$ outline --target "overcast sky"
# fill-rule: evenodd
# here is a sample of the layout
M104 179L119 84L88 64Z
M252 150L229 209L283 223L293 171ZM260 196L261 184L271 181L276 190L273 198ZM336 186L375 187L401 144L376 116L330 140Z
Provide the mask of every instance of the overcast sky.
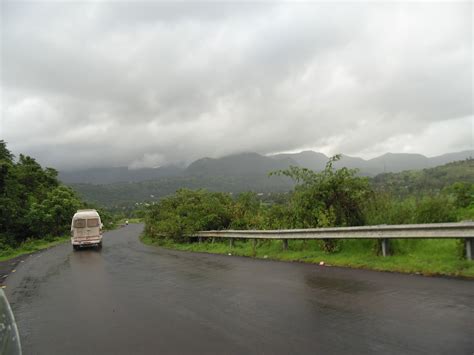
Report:
M14 153L28 153L44 164L62 169L96 166L156 166L179 161L186 162L205 156L215 157L249 150L265 154L311 149L328 154L341 153L369 158L387 152L414 152L430 156L473 148L473 3L411 3L247 2L243 3L193 2L26 2L1 0L1 103L0 136Z

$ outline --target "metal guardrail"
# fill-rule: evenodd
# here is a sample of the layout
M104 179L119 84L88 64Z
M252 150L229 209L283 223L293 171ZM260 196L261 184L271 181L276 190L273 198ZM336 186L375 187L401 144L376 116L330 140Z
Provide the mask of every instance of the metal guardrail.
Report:
M289 240L318 239L380 239L382 242L382 253L385 257L388 253L388 239L447 239L445 238L465 239L466 258L471 261L474 256L474 222L461 222L456 223L417 224L403 225L384 225L353 227L326 228L304 229L278 230L226 230L204 231L197 232L195 236L201 238L228 238L232 247L234 239L272 239L283 240L283 247L287 249Z

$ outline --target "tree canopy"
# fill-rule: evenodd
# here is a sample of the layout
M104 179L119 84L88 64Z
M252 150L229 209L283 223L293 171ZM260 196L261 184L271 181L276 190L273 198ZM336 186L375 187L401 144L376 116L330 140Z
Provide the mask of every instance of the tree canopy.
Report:
M0 244L15 245L29 238L43 237L49 235L58 235L63 234L68 230L72 215L83 204L71 188L61 185L57 178L57 171L50 168L43 168L34 158L20 154L17 162L13 154L9 151L5 142L1 139L0 147Z

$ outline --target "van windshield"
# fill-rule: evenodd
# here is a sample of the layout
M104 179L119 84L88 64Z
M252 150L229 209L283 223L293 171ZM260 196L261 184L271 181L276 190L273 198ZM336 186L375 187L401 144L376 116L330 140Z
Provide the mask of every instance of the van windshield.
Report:
M97 218L93 218L95 219L88 219L87 222L87 227L98 227L99 225L99 219Z
M78 219L74 220L73 226L76 228L85 228L86 224L86 220L84 219Z

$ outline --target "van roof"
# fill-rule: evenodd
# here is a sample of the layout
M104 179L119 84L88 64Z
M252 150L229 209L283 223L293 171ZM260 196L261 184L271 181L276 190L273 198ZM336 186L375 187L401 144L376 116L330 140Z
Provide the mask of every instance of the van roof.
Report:
M97 211L93 209L86 209L82 210L79 210L74 214L73 219L80 218L87 218L96 217L100 217Z

